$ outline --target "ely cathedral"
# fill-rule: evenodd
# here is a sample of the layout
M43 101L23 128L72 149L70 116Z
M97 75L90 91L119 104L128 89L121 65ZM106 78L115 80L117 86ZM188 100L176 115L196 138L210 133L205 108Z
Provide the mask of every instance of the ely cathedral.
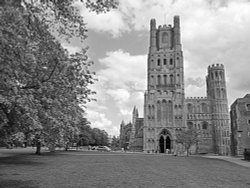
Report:
M225 155L230 154L230 130L225 73L224 66L220 64L209 66L206 78L207 92L207 97L195 97L185 98L184 81L184 67L182 47L181 43L180 24L180 20L179 16L174 16L173 25L165 25L156 27L156 22L153 18L150 23L150 41L147 64L147 89L145 93L144 104L144 118L139 118L138 108L134 107L132 114L132 121L126 125L123 120L120 126L120 137L121 147L133 151L142 151L150 153L175 153L183 149L180 144L176 144L176 132L189 128L198 129L200 138L198 144L192 147L192 153L215 153Z

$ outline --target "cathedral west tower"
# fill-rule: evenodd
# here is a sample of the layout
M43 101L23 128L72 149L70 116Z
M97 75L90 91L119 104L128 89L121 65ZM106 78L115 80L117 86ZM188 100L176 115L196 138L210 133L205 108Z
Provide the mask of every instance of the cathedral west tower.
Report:
M148 56L147 83L147 90L145 94L143 140L143 151L149 152L153 152L157 151L163 153L170 152L174 150L176 146L175 141L175 135L177 131L185 127L184 100L184 82L183 61L183 57L180 34L180 21L179 16L174 16L174 25L165 25L156 27L156 22L153 18L150 23L150 44Z

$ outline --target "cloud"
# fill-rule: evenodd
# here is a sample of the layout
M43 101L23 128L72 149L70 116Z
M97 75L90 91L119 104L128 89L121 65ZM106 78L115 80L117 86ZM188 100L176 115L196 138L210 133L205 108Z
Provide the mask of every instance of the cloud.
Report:
M119 134L119 130L117 126L113 126L112 121L108 119L104 113L101 113L96 111L88 110L87 114L87 118L91 123L91 127L96 128L100 128L98 129L105 130L110 135L117 135Z
M143 94L146 88L146 55L139 55L133 56L128 53L121 50L116 51L107 52L106 57L98 60L104 66L105 67L96 73L100 78L101 85L103 85L102 90L105 88L105 92L110 98L108 99L114 101L114 105L118 107L121 114L128 114L123 112L131 110L134 105L142 106L143 100Z
M109 33L114 37L118 37L122 35L122 33L130 31L130 29L127 24L127 23L123 21L123 17L121 13L117 10L111 10L111 11L104 14L100 13L101 14L97 14L94 12L90 12L86 9L85 8L81 9L81 14L86 22L89 29L92 29L98 32L102 32Z
M185 82L185 87L187 87L191 85L191 86L195 86L199 88L203 87L205 83L204 79L200 77L196 78L190 78L190 77L186 79Z
M104 68L98 72L97 73L101 81L105 83L108 87L113 89L122 88L120 89L135 90L144 91L146 87L146 65L147 59L146 55L139 55L133 56L128 53L129 52L124 52L121 50L116 50L118 51L107 52L107 53L105 58L99 59L99 61Z
M115 131L119 129L119 124L123 118L127 122L131 121L132 111L135 104L138 108L141 117L143 114L143 110L144 92L146 88L146 77L147 73L146 71L147 59L147 55L134 55L134 56L129 53L122 50L118 50L114 51L107 52L105 57L99 59L102 69L96 72L99 81L91 87L91 88L98 93L95 97L97 100L96 104L92 102L87 105L91 113L88 117L94 126L99 127L104 127L110 130L114 135ZM111 126L104 118L112 119Z

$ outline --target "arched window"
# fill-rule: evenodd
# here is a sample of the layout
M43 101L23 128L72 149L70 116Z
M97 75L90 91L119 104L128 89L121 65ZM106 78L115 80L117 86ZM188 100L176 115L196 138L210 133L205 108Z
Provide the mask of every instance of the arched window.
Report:
M159 74L157 77L157 81L158 85L161 85L161 76Z
M202 124L202 129L206 130L207 128L208 130L208 123L204 121Z
M193 122L187 122L187 125L188 129L192 129L193 127Z
M151 110L152 114L151 112L152 118L153 119L154 119L155 113L155 108L153 104Z
M162 43L167 43L168 39L168 35L167 32L164 32L162 35Z
M212 71L210 74L211 75L211 79L214 80L214 76Z
M170 65L173 65L173 60L174 59L170 58Z
M151 84L154 85L154 77L155 76L151 75Z
M151 118L152 113L150 104L148 107L148 113Z
M224 79L223 74L223 72L221 71L218 73L220 74L220 78L223 79Z
M219 88L217 88L216 91L216 96L217 98L221 98L221 93Z
M219 72L215 71L215 78L218 79L218 73Z
M222 99L223 97L225 100L226 96L226 91L223 87L221 90Z
M193 108L192 104L189 103L187 106L188 110L188 113L192 113L193 112Z
M161 121L161 105L159 100L157 103L157 121Z
M157 65L160 66L161 64L161 60L159 59L157 59Z
M167 118L169 122L172 122L173 118L172 120L173 110L173 106L172 101L168 101L167 106L168 104L167 111Z
M167 120L167 104L166 100L163 100L162 103L162 118L163 120Z
M176 82L178 84L180 84L180 75L178 73L176 79L177 79Z
M208 113L207 106L207 104L206 103L202 103L201 105L202 111L202 113Z
M170 83L171 85L174 84L174 79L172 73L170 76Z
M167 75L164 75L164 85L167 85Z
M167 63L167 59L163 59L163 64L166 65Z
M180 65L180 61L178 56L176 59L176 67L179 67Z

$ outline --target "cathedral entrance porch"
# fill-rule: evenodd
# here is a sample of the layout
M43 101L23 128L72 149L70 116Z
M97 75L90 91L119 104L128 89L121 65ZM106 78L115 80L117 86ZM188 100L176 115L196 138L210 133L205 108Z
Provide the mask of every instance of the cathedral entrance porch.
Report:
M171 138L169 131L164 129L161 133L160 135L159 144L159 152L162 153L171 153L171 149L172 149L171 147L172 143L171 145L171 140L170 136Z

